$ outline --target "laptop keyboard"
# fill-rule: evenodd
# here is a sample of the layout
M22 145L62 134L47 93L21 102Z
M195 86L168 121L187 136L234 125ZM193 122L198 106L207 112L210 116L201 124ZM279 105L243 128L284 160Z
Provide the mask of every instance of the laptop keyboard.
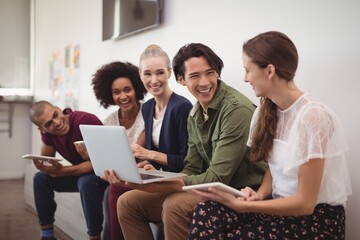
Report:
M144 180L152 179L159 178L163 178L163 176L156 175L146 174L140 173L141 179Z

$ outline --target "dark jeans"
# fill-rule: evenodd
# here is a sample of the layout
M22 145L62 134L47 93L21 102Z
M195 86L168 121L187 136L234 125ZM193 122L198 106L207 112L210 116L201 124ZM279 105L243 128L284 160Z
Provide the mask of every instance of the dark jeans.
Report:
M37 172L34 177L34 192L35 204L39 220L40 226L51 224L55 221L54 216L57 205L54 199L54 191L59 192L78 192L80 193L83 210L86 221L89 236L95 236L100 234L102 230L103 214L102 204L104 191L108 184L107 182L102 180L97 176L93 174L78 176L52 177L42 172Z

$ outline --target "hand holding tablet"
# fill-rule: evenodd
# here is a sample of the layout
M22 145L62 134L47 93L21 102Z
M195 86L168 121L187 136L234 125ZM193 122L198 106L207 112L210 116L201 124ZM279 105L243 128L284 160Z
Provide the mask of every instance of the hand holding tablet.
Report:
M240 191L236 189L226 185L220 182L211 182L213 183L208 183L193 185L184 186L181 188L185 191L190 191L193 189L201 191L208 191L209 187L217 188L218 189L225 192L232 194L237 197L246 197L245 193Z

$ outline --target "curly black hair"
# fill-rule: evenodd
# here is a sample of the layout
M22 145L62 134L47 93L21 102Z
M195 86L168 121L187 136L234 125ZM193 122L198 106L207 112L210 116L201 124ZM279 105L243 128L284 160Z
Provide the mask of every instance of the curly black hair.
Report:
M112 89L111 89L113 81L121 77L125 77L130 80L134 88L137 100L143 100L145 95L147 92L139 75L139 68L136 66L128 62L123 62L117 61L106 64L99 68L93 76L92 83L94 92L97 99L104 108L107 108L111 105L115 105L114 101L112 97Z

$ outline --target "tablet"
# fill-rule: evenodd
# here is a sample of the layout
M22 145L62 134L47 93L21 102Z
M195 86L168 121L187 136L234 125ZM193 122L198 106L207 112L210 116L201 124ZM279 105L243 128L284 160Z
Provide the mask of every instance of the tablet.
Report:
M46 156L34 154L27 154L22 156L23 159L27 159L32 160L36 159L48 162L47 165L52 164L48 161L50 160L59 161L60 164L64 166L72 166L73 164L67 160L62 158Z
M185 191L190 191L193 189L201 191L208 191L208 188L211 187L216 188L225 192L230 193L236 196L237 197L245 197L245 193L242 192L236 189L226 185L220 182L211 182L213 183L208 183L193 185L184 186L181 188Z
M34 160L34 159L46 161L53 160L58 161L62 161L65 159L53 157L40 155L32 154L25 154L27 155L23 155L22 158L25 159Z

